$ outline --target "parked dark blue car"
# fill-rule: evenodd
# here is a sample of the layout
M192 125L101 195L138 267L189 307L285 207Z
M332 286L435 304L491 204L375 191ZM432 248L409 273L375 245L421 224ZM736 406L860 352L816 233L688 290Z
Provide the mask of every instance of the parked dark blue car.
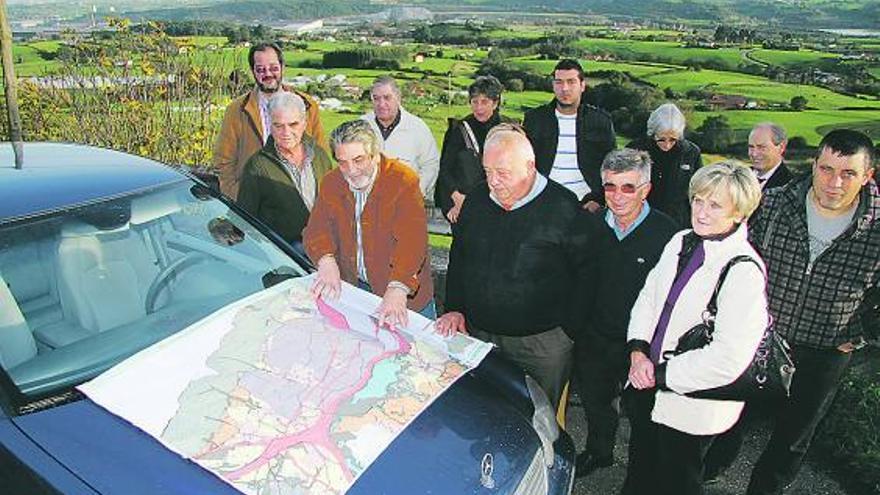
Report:
M286 279L307 274L307 264L264 226L225 201L197 178L155 162L114 151L67 144L27 143L23 169L14 169L11 146L0 147L0 474L0 492L12 494L221 494L238 492L198 466L173 454L147 435L83 397L73 387L96 376L131 355L183 329L225 305ZM355 494L515 494L530 495L571 493L574 447L565 432L557 428L553 410L535 382L492 354L477 369L460 379L399 436L348 492Z

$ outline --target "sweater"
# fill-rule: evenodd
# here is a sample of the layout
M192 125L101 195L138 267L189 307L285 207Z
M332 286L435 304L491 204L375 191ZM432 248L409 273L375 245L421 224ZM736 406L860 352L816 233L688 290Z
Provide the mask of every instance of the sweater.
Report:
M451 249L447 276L446 309L463 313L469 324L489 333L511 336L533 335L561 326L570 332L571 303L577 277L585 272L590 232L580 220L589 214L580 209L576 197L561 185L549 181L543 191L531 201L514 210L506 211L489 198L488 186L484 183L476 187L464 202Z
M606 340L617 342L622 346L625 342L631 310L650 270L656 265L665 246L677 229L674 221L664 213L652 208L644 221L625 237L619 241L612 228L604 222L605 209L594 214L600 227L591 250L595 276L578 282L592 287L593 296L581 301L579 316L582 330L589 336L599 336ZM585 293L590 294L589 288L585 287Z

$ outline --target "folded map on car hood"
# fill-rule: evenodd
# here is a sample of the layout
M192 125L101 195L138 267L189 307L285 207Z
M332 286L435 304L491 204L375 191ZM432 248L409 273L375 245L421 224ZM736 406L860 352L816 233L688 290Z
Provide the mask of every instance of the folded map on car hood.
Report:
M372 314L380 299L344 283L341 297L334 301L315 300L309 292L312 276L287 281L227 306L189 328L133 356L80 388L91 400L154 437L172 451L199 464L244 493L311 494L343 494L409 423L462 375L479 364L492 346L461 334L446 339L433 332L431 321L410 311L408 328L378 328Z

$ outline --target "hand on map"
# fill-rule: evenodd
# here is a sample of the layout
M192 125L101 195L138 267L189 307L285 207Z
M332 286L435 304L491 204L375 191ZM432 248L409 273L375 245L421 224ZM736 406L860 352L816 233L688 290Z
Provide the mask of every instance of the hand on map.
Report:
M379 327L390 326L406 327L408 323L408 312L406 304L407 300L407 292L399 287L388 287L376 312Z
M311 289L312 293L315 297L322 297L326 299L337 299L341 291L341 285L339 268L334 257L329 255L326 255L318 261L317 269L318 267L317 275Z
M465 319L462 313L453 311L443 315L436 320L435 325L437 332L446 337L453 335L457 332L460 333L467 334Z
M631 365L628 376L630 382L635 388L640 390L653 388L655 386L654 371L654 364L645 354L639 351L634 351L631 355Z

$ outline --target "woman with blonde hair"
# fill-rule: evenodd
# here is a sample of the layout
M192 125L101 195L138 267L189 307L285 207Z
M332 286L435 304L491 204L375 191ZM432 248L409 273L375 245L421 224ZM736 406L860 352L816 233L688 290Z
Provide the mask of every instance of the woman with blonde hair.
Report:
M747 219L759 205L762 190L750 169L736 162L721 162L699 169L691 179L688 192L691 205L691 229L677 233L666 246L657 265L650 273L632 310L628 333L630 360L629 382L637 390L656 390L650 410L651 421L656 425L655 466L638 468L647 474L656 473L655 494L698 495L703 493L703 461L713 438L736 424L744 402L691 398L687 393L716 388L733 382L751 363L768 322L764 264L747 239ZM721 274L734 258L745 255L755 261L731 264L718 296L713 339L707 346L668 358L669 351L674 351L681 336L700 322Z

